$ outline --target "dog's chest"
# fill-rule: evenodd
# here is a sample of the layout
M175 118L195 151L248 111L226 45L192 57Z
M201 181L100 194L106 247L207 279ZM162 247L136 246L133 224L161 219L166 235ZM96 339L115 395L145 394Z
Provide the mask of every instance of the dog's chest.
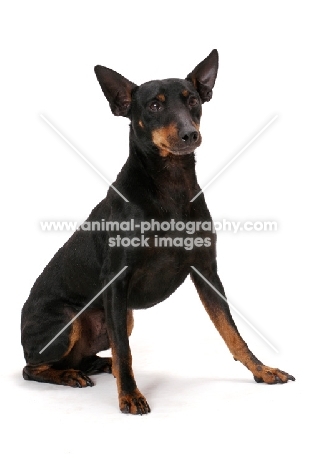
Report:
M182 284L189 272L189 266L191 262L191 254L186 251L183 252L176 249L171 249L167 248L159 251L157 256L152 254L146 255L145 259L141 263L133 272L129 286L128 302L130 307L135 309L148 308L164 300L168 297Z

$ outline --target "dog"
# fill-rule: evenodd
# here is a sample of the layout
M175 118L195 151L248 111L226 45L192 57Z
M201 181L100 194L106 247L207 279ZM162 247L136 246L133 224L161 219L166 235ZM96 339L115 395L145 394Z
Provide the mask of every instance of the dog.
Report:
M269 384L284 383L295 378L284 371L266 366L254 356L240 335L231 315L217 271L216 252L216 236L212 228L208 238L204 223L213 223L196 178L194 150L201 144L200 121L203 104L211 99L218 70L218 51L214 50L183 79L168 79L151 81L138 86L111 69L99 65L94 68L97 79L114 115L130 119L130 145L129 156L114 184L109 188L106 198L93 209L86 222L97 224L108 223L115 228L119 227L118 235L108 230L77 230L53 258L36 281L22 310L21 333L26 365L23 370L24 379L83 388L94 384L88 375L99 372L113 373L116 378L120 412L143 415L150 412L150 407L137 386L133 372L129 337L133 328L133 310L149 308L169 297L190 275L205 309L233 356L251 371L256 382L264 382ZM99 351L111 349L112 358L96 356ZM181 232L181 224L195 227L188 238L190 231ZM149 225L148 238L143 235ZM174 229L179 227L178 236Z

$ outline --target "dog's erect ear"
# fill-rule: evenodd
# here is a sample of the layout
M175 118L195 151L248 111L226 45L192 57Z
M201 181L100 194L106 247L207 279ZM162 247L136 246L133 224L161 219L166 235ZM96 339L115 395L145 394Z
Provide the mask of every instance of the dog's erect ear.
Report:
M128 80L118 73L110 69L103 66L97 65L94 69L97 79L114 115L119 116L129 117L131 104L131 94L136 85Z
M218 69L218 53L216 49L213 49L209 56L205 58L202 62L197 65L194 69L186 78L189 81L191 81L201 97L202 103L206 102L210 100L212 96L212 89L214 86L217 75Z

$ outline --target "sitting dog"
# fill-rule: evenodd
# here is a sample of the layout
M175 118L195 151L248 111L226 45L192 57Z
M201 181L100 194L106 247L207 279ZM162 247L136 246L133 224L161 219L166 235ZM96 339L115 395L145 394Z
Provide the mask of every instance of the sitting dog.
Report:
M217 271L216 254L216 236L212 229L209 238L203 223L211 223L210 215L196 178L194 150L201 144L200 121L203 104L211 99L218 69L218 52L214 50L183 79L168 79L151 81L138 86L111 69L101 66L95 66L96 76L114 115L130 118L130 147L129 156L116 181L109 189L106 198L95 207L86 221L92 224L109 223L120 231L112 237L108 230L77 230L53 258L36 281L23 308L21 325L22 341L26 363L23 373L25 379L79 387L93 386L93 382L88 375L96 372L112 372L117 383L120 410L124 413L147 414L151 409L137 386L132 369L132 361L129 339L133 326L133 309L149 308L169 297L190 274L206 310L234 358L244 364L252 373L256 382L284 383L295 378L285 372L265 366L252 353L240 335L232 318ZM96 353L111 348L112 358L99 357ZM181 226L195 227L190 233L181 230ZM143 236L146 226L151 226L147 237Z

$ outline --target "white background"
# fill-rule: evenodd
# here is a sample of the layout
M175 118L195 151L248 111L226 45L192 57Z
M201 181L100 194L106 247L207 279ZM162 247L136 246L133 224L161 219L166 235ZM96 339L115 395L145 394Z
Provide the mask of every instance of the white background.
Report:
M2 459L7 456L6 467L23 460L23 466L124 466L203 466L224 467L231 463L241 466L307 465L298 459L308 457L308 431L301 425L311 419L310 316L310 255L311 59L308 2L268 1L254 2L148 2L13 1L0 8L1 74L2 306L1 333ZM232 312L242 335L258 358L296 376L297 382L273 386L257 385L243 365L234 361L206 314L189 280L168 300L150 310L135 312L135 327L131 342L136 380L149 402L153 412L144 418L119 414L115 381L111 375L96 375L94 388L75 389L23 381L21 374L24 363L19 334L20 310L36 277L70 233L42 233L39 224L41 220L83 220L106 193L107 186L39 116L43 114L112 182L128 154L128 120L113 117L92 70L97 63L114 69L138 84L152 79L185 76L216 47L220 53L220 68L212 101L205 105L201 128L203 143L197 151L197 172L200 185L204 185L276 114L278 118L204 194L215 220L277 220L279 230L274 233L220 233L218 239L219 272L229 300L279 349L277 354Z

